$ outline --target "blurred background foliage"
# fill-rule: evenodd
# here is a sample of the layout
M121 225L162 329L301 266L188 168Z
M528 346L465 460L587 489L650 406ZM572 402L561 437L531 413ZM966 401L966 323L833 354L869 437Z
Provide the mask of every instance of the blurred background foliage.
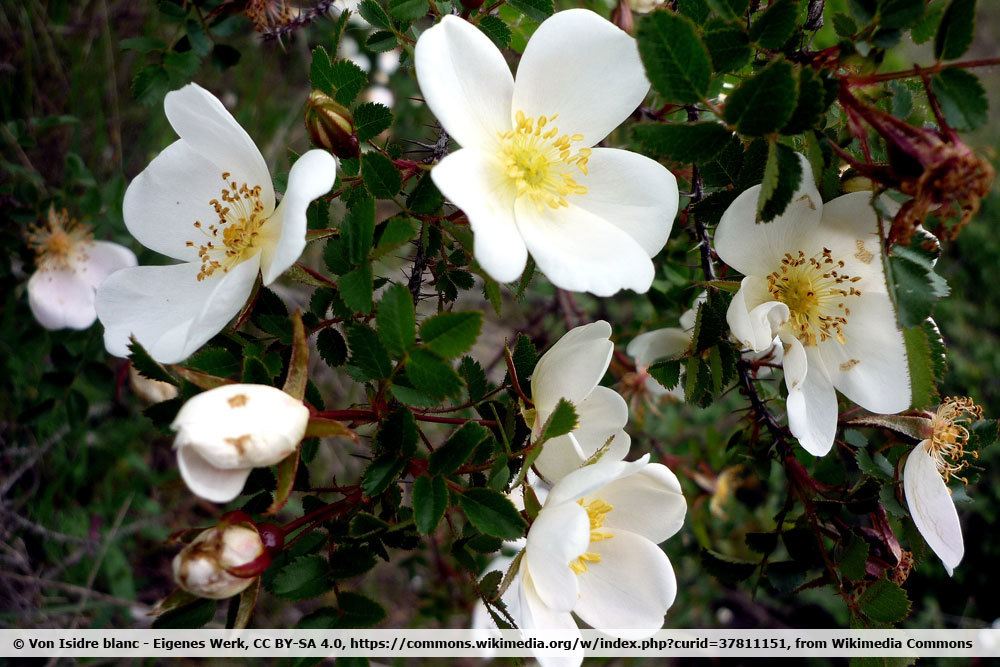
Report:
M125 362L106 357L99 324L83 332L47 332L35 324L27 307L23 284L33 261L22 234L54 202L94 226L95 236L140 249L124 230L120 207L125 185L174 137L161 110L164 93L193 79L219 95L260 146L268 163L287 170L289 155L309 148L302 117L309 90L310 51L331 41L338 4L317 3L331 12L289 32L263 36L240 11L217 12L240 4L87 0L83 2L31 1L0 5L0 211L0 447L0 626L141 627L151 622L147 610L171 589L169 563L176 549L165 541L174 531L210 523L218 510L188 493L177 475L169 436L140 414L143 406L129 386ZM827 587L792 596L774 586L730 585L706 575L698 548L707 546L730 557L750 557L744 534L769 529L782 497L782 474L757 476L740 469L727 446L741 418L732 399L706 409L673 403L635 411L631 428L636 451L652 451L683 478L691 509L686 529L666 545L683 591L667 617L673 627L845 626L847 611ZM971 395L992 418L1000 415L1000 298L993 273L1000 258L1000 192L996 189L955 243L948 243L938 266L953 293L937 305L936 319L949 349L949 368L941 395ZM504 372L500 352L504 338L525 331L541 350L577 323L602 317L616 323L620 343L656 326L674 326L697 294L691 283L700 278L694 240L677 224L652 293L600 300L580 295L570 302L539 277L523 296L506 294L502 320L485 307L489 320L474 355L493 375ZM950 579L934 557L924 558L907 583L915 626L982 627L1000 618L1000 601L993 591L1000 541L993 539L1000 505L1000 452L992 447L979 462L980 475L960 507L967 544L965 560ZM431 538L428 546L370 572L355 585L384 601L381 591L394 590L384 626L466 626L476 595L470 581L441 558L445 546ZM399 68L366 45L368 27L351 22L340 52L371 70L374 85L362 95L381 100L391 90L395 137L433 142L437 135L420 103L413 70L405 60ZM1000 68L977 70L990 98L990 118L967 142L996 165L1000 123ZM995 56L1000 35L1000 3L980 2L975 40L966 58ZM259 606L255 624L264 627L290 626L317 604L274 601ZM315 377L329 408L359 401L358 387L328 370ZM886 56L886 70L932 60L927 46L905 39ZM323 452L330 475L353 480L362 466L352 450ZM520 49L536 23L512 12L513 46ZM287 283L277 291L287 301L308 304L308 294ZM815 41L820 46L836 41L829 19ZM848 0L828 1L827 16L847 8ZM470 307L484 307L475 290L464 297ZM583 2L607 17L612 6ZM162 261L146 250L140 263Z

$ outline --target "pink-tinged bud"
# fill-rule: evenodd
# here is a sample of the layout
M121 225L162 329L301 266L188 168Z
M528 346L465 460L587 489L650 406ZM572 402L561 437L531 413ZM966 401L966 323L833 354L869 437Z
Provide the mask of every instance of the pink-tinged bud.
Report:
M627 0L620 0L613 12L611 18L611 22L626 32L631 34L634 29L634 20L632 3Z
M269 523L257 525L258 532L267 551L272 552L280 551L284 547L285 531L280 526Z
M245 590L270 562L270 555L266 552L260 536L255 529L243 525L223 524L218 527L205 530L173 559L173 572L176 583L184 590L199 597L214 599L223 599L231 597Z
M341 158L357 158L360 154L360 148L351 112L344 106L320 91L315 90L310 93L307 103L305 115L306 128L314 144L327 150Z

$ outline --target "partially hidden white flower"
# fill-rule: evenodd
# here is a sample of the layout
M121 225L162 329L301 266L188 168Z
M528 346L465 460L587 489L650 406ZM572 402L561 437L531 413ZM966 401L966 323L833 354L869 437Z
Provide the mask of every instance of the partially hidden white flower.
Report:
M175 582L184 590L199 597L213 599L224 599L234 596L249 587L256 577L243 577L229 573L229 569L249 564L261 557L265 551L263 543L257 531L252 528L236 524L230 524L205 530L174 557L172 565Z
M903 471L904 494L913 521L926 542L943 563L950 576L964 556L964 541L957 511L947 483L953 477L960 479L957 475L968 465L965 456L977 454L965 450L970 436L965 424L982 418L982 410L969 399L947 399L928 422L930 434L911 451L906 460Z
M833 446L838 420L837 390L862 407L874 413L892 414L910 406L911 388L905 348L883 272L878 218L869 192L852 193L823 204L807 161L800 156L803 167L802 181L786 211L769 223L755 222L760 185L741 193L725 212L714 236L718 257L745 276L726 314L732 333L744 348L759 352L770 347L776 335L784 345L783 370L788 393L787 408L790 429L805 449L818 457L826 454Z
M603 448L602 457L612 460L621 460L629 451L631 440L624 428L628 420L628 407L626 402L615 390L598 385L610 365L614 347L610 340L611 326L604 320L573 328L551 347L537 362L530 383L534 413L532 428L533 440L540 438L544 426L561 398L573 403L578 419L577 428L570 433L545 441L534 466L547 482L554 483L576 469Z
M306 209L311 201L329 191L335 179L336 159L321 149L306 152L292 165L285 193L277 207L270 174L259 149L218 99L194 83L167 94L164 105L168 120L181 138L159 154L130 184L124 196L124 221L130 233L145 246L182 263L162 266L142 266L122 270L109 277L98 290L97 313L105 328L105 344L110 354L127 357L129 337L133 334L154 359L167 364L182 361L225 327L245 304L259 275L267 286L296 261L306 245Z
M682 528L687 505L676 477L665 465L648 463L648 455L635 462L601 461L573 472L554 485L528 533L523 557L514 579L502 598L520 629L577 629L573 614L593 628L610 635L634 638L650 635L662 627L664 616L674 601L677 589L673 567L658 545Z
M178 387L172 384L158 380L148 378L137 371L135 367L130 365L129 368L129 384L138 396L144 401L148 403L153 404L173 399L178 395Z
M529 252L544 275L557 287L607 296L625 288L645 293L655 276L651 259L665 244L678 208L676 178L658 162L628 150L594 147L634 111L649 90L634 38L589 10L574 9L556 13L540 25L527 44L514 79L501 52L485 34L459 17L447 16L420 36L415 51L416 74L424 99L447 132L463 147L442 160L430 173L443 194L466 214L474 234L474 254L482 269L499 282L511 282L523 273Z
M670 395L680 401L684 400L683 381L672 389L667 389L648 374L648 369L650 365L659 360L681 354L690 347L697 315L697 309L701 303L705 301L706 296L703 292L695 301L694 305L682 314L679 320L680 327L669 327L646 332L635 337L626 348L626 353L634 360L636 367L635 377L630 379L627 383L641 382L643 387L633 387L634 391L646 394L655 399Z
M36 267L27 284L29 306L34 317L45 329L54 330L67 328L81 330L90 327L96 319L95 296L97 288L105 278L117 270L137 264L136 256L132 251L116 243L93 240L90 228L71 218L65 210L57 212L54 207L49 210L46 222L29 229L28 242L36 256Z
M309 418L309 410L302 402L274 387L249 384L229 384L206 391L188 400L178 413L171 427L177 433L174 444L181 474L189 489L198 496L214 502L227 502L238 496L253 468L275 465L294 452L305 433Z

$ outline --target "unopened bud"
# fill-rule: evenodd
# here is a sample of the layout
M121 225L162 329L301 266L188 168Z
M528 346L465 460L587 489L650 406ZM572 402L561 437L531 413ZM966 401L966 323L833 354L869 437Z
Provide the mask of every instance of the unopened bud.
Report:
M310 94L307 103L305 117L306 128L314 144L325 149L342 158L357 158L361 153L352 115L349 110L324 93L314 89Z
M178 388L172 384L157 380L148 378L139 373L134 366L129 366L129 383L135 393L146 403L153 404L173 399L178 395Z
M199 597L214 599L225 599L240 593L250 585L264 567L255 568L251 576L237 576L234 571L242 573L240 569L261 560L266 554L261 538L255 529L242 525L224 525L204 531L175 557L172 564L175 581L184 590Z

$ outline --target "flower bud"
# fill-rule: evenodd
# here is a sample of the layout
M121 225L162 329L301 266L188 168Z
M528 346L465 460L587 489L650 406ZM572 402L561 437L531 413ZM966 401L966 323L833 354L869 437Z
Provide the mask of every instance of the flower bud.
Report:
M174 557L172 565L175 582L184 590L199 597L214 599L224 599L240 593L251 584L259 572L251 576L237 576L231 571L256 561L265 553L262 541L256 530L247 526L230 524L206 530Z
M309 411L302 402L274 387L248 384L233 384L218 387L195 396L182 407L171 427L177 434L174 444L182 477L192 492L201 497L216 502L227 502L238 496L252 468L274 465L293 453L304 435L309 419Z
M148 378L144 376L136 370L134 366L129 366L129 383L134 392L146 403L153 404L173 399L178 395L178 388L170 383Z
M325 149L342 158L357 158L360 154L359 142L356 134L352 115L348 109L320 91L315 90L310 93L307 103L305 117L306 128L314 144Z

